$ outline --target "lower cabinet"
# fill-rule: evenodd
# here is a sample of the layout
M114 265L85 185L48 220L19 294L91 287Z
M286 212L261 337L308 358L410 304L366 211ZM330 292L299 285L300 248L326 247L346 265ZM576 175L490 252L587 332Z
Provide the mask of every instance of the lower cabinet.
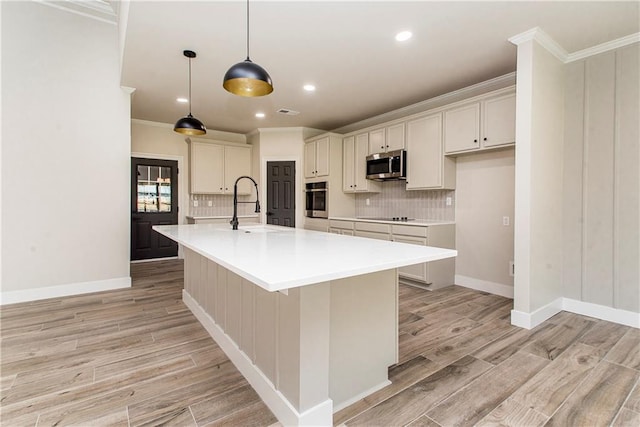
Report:
M411 225L356 221L338 220L331 219L329 223L329 232L339 234L398 242L402 243L455 249L455 224L421 225ZM401 282L426 289L437 289L454 284L455 266L455 258L441 260L405 266L398 269L399 278Z
M432 285L429 279L428 270L428 263L422 263L420 264L416 264L399 268L399 276L405 278L423 283L426 285ZM425 246L427 246L427 237L419 237L399 235L394 235L392 240L396 242Z
M308 230L325 232L329 231L329 220L320 218L312 218L306 217L304 223L304 229Z

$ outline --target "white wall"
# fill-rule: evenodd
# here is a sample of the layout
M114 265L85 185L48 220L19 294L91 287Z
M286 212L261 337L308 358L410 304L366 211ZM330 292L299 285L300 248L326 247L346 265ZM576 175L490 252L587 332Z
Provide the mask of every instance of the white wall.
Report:
M119 86L119 64L118 33L116 26L33 2L2 2L2 259L2 304L125 286L129 286L129 229L130 95Z
M513 297L513 278L509 273L509 264L514 258L514 199L515 149L509 149L456 157L456 210L455 214L456 230L456 248L458 252L456 259L456 284L482 289L503 295ZM509 225L502 225L505 215L509 220Z
M296 170L295 172L296 212L295 223L296 227L302 227L304 219L303 165L304 157L304 142L306 135L306 128L259 128L256 133L252 135L249 141L254 147L254 158L253 167L256 172L256 160L259 166L260 188L261 205L263 206L261 216L262 222L266 223L266 175L266 165L268 161L295 161Z

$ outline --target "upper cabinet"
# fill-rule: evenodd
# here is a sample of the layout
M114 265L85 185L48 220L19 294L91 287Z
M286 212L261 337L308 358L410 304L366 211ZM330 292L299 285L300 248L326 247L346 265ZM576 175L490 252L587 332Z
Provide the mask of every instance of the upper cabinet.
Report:
M304 154L304 168L305 178L312 178L325 176L329 176L330 156L330 150L329 137L325 136L316 140L312 140L305 143Z
M444 111L444 136L445 154L451 154L486 149L501 146L515 144L515 93L508 94L484 99Z
M365 133L352 136L350 136L343 139L343 192L347 193L364 192L380 192L379 183L372 181L366 179L366 158L368 154L368 149L370 145L369 138L369 133Z
M405 124L402 122L368 132L368 155L384 152L397 150L405 148Z
M455 189L455 160L444 156L443 151L442 112L410 120L406 123L407 133L407 169L406 190L435 189Z
M192 140L189 144L190 170L190 194L233 194L233 186L235 181L239 176L251 174L251 147L216 144L207 142L200 142ZM238 194L251 194L251 181L242 180L238 185Z

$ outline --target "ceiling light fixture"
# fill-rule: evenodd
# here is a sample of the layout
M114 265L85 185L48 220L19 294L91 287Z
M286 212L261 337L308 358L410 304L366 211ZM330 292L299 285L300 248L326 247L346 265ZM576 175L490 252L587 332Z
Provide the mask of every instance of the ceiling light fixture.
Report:
M305 84L303 87L304 90L307 91L312 92L316 90L316 87L314 85L310 84Z
M258 118L263 118L265 117L265 113L259 112L255 114L255 117Z
M398 41L405 41L411 38L412 37L412 33L409 31L402 31L397 34L396 33L395 39Z
M189 59L189 94L188 98L189 106L189 114L185 117L182 118L177 121L174 127L175 132L187 135L202 135L206 134L206 129L203 123L191 115L191 109L191 59L196 57L196 53L190 50L184 50L183 55Z
M185 103L189 102L188 98L180 97L175 100L180 103Z
M249 0L247 0L247 56L245 60L234 65L227 71L224 77L223 86L230 93L241 96L250 97L254 97L267 95L273 91L273 87L271 78L265 69L259 65L252 62L249 55Z

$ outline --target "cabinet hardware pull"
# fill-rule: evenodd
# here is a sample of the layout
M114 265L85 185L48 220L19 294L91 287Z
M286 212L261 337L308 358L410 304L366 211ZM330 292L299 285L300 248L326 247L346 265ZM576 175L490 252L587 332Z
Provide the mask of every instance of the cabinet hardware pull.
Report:
M474 143L477 143L478 142L477 139L474 139Z
M486 138L485 136L484 141L487 141L487 137Z

